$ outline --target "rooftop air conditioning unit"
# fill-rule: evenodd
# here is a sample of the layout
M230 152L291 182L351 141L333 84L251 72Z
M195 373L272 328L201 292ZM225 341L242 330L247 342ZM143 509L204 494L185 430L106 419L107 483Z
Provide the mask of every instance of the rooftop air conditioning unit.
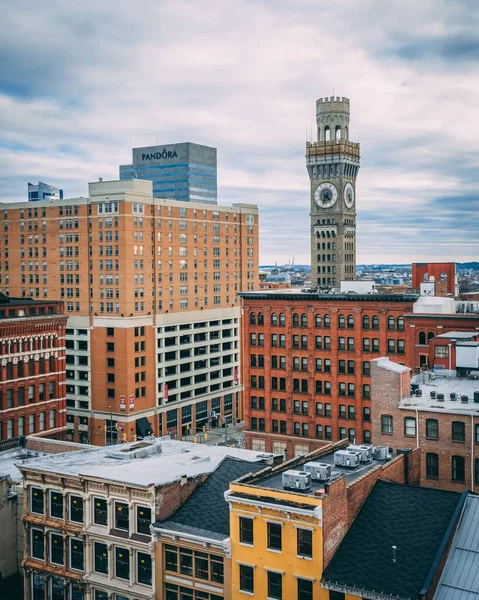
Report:
M330 464L311 461L303 465L304 471L311 474L311 479L314 481L328 481L331 477L331 468L332 468Z
M436 377L434 373L429 373L429 378L430 382L431 380L435 380Z
M422 389L417 389L415 392L415 397L422 397L422 393L423 393Z
M479 403L479 391L474 391L474 403Z
M291 470L286 470L282 475L282 484L284 489L287 489L299 491L309 491L311 488L311 474L303 471Z
M457 393L451 392L450 395L450 400L452 401L456 401L457 399Z
M334 465L338 466L350 468L357 468L360 463L360 456L359 452L355 452L346 450L339 450L334 453Z
M430 391L430 397L431 399L435 399L436 397L436 391Z
M419 388L419 384L415 383L412 383L411 386L411 393L415 393Z
M380 461L385 460L388 458L389 454L389 447L383 446L377 446L373 447L373 458L376 460Z
M461 403L468 403L469 399L470 398L466 395L461 395Z
M437 399L440 401L444 401L444 394L442 393L438 393L437 395Z
M353 444L348 446L346 450L359 453L360 457L360 462L365 463L369 463L372 459L372 445L357 445Z

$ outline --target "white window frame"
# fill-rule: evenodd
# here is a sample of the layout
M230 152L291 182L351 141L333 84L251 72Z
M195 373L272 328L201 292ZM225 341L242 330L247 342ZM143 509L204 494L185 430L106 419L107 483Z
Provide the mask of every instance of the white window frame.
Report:
M75 537L68 537L68 568L73 571L81 573L85 572L86 563L85 548L85 543L83 539ZM80 542L83 546L83 569L77 569L72 566L72 560L71 558L72 550L71 546L74 541Z
M44 562L46 557L45 554L45 531L41 529L32 527L30 530L30 555L33 559ZM33 533L34 531L38 531L42 533L44 539L43 540L43 559L38 558L33 555Z
M49 561L52 564L60 566L66 566L65 563L65 541L63 537L60 533L56 533L52 531L50 531L48 536L49 540ZM55 535L62 538L63 540L63 563L55 563L52 559L52 536Z

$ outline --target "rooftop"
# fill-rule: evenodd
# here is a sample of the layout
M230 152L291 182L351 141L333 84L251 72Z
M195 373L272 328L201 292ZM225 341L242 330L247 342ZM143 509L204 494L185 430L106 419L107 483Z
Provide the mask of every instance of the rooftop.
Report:
M156 486L175 481L183 477L192 477L212 472L226 456L229 456L251 462L261 462L273 457L255 451L172 440L168 437L153 438L139 442L123 444L107 447L89 448L81 451L45 456L28 462L25 467L31 470L58 474L99 478L129 485L145 487Z
M452 535L452 527L457 521L466 496L458 493L427 488L409 486L378 480L373 488L324 573L322 583L326 588L352 593L364 597L369 597L368 592L376 597L393 597L397 600L406 600L420 598L426 593L439 566L439 561L444 551L444 544ZM395 560L393 560L393 545L396 549Z
M442 374L437 372L434 373L430 372L426 372L416 375L411 379L411 383L418 385L422 392L422 396L411 395L409 398L405 398L400 402L399 407L402 408L425 410L450 412L468 414L479 414L479 380L477 376L459 377L453 372L446 371ZM468 402L461 401L461 396L468 396ZM445 398L438 400L437 394L443 394ZM451 400L451 394L456 394L456 400ZM435 395L435 399L431 397L431 391Z
M286 297L290 300L313 300L336 301L358 301L363 302L367 301L380 302L408 302L413 303L420 297L415 294L392 294L370 293L323 293L315 291L303 291L298 288L290 288L278 290L261 290L250 292L239 293L238 295L244 299L259 299L263 298L272 299L283 299Z
M228 489L231 482L249 473L255 473L265 468L265 465L231 457L226 457L216 468L179 509L174 515L164 522L156 522L153 527L179 532L187 532L204 538L207 531L210 538L212 533L219 539L223 539L229 536L229 506L225 499L224 494Z
M7 476L13 483L19 483L22 481L23 477L18 467L24 465L38 457L41 453L36 451L32 451L22 447L19 447L7 450L0 452L0 476Z
M436 336L436 338L442 338L456 340L474 340L479 336L479 332L470 332L454 331L450 331Z
M457 530L433 600L479 600L479 496L468 494Z

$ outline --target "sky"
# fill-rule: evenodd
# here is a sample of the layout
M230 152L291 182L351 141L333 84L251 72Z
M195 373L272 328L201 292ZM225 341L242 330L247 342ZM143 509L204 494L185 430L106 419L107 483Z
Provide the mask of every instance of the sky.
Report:
M397 4L378 0L140 0L48 0L0 1L0 202L25 200L28 182L44 181L64 189L66 198L88 194L88 181L118 179L118 165L131 162L131 147L189 141L217 147L219 204L244 202L260 206L260 264L309 263L309 180L305 166L305 142L315 130L316 98L333 95L351 98L350 139L361 144L361 166L357 182L357 263L404 263L429 260L479 260L479 2L475 0L403 0Z

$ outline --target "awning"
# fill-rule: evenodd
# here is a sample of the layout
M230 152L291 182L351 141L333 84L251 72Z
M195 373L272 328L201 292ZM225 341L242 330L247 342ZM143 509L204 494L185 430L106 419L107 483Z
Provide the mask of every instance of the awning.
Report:
M136 432L137 438L144 438L152 434L153 430L151 425L146 417L141 417L136 420Z

